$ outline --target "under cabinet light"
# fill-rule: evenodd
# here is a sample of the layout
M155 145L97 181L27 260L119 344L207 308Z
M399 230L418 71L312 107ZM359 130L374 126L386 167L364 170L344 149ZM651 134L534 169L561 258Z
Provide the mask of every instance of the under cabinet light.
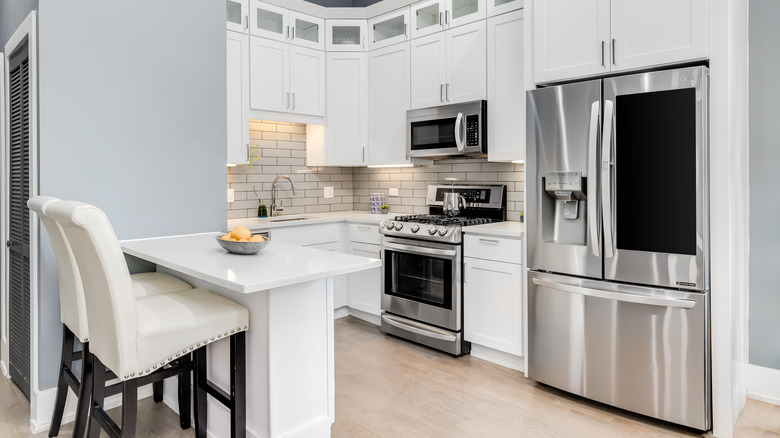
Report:
M519 164L524 164L524 160L515 160L511 161L512 163Z
M371 168L393 168L410 167L414 167L414 165L412 164L384 164L382 165L369 165L366 167Z

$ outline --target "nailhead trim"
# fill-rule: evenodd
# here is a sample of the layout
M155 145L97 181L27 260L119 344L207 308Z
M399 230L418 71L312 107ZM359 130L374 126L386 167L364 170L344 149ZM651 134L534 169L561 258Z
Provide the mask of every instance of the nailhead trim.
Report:
M222 338L222 336L228 337L228 331L223 334L225 335L219 334L216 336L198 343L193 346L192 345L175 354L177 358L183 355L187 354L188 350L192 351L195 347L199 348L217 340ZM165 366L166 362L162 361L159 365L154 364L151 369L142 370L137 372L139 378L140 377L153 371L159 367L161 368ZM248 325L229 331L231 335L239 332L248 330ZM125 381L132 378L137 374L134 372L124 376ZM172 361L174 357L169 355L168 362Z

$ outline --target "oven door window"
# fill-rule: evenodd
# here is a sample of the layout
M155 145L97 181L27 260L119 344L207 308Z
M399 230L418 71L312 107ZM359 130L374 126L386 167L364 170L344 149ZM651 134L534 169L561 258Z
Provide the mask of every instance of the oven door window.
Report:
M453 260L409 253L385 250L385 260L389 260L385 268L385 293L394 296L447 309L452 309L452 294Z
M455 127L456 117L440 119L411 123L411 150L420 150L446 148L453 148L457 147L455 140Z

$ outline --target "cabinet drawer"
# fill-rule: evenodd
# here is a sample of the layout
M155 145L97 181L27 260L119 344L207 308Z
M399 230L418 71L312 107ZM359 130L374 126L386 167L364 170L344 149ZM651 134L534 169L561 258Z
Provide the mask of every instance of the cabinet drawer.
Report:
M321 224L301 226L294 226L275 229L271 230L271 239L280 242L304 246L314 245L333 242L340 242L341 238L340 227L340 223L331 223L329 224Z
M464 256L517 264L522 264L522 240L501 238L492 236L471 235L467 234L464 237Z
M381 236L377 225L355 224L349 224L348 229L349 242L359 242L379 245L381 242Z

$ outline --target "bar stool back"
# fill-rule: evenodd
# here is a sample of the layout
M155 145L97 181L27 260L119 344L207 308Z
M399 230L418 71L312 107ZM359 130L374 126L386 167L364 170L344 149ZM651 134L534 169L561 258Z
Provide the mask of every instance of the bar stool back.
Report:
M61 201L50 206L47 214L59 223L66 235L79 268L84 290L88 322L92 335L90 346L94 362L92 419L88 429L90 436L98 436L97 424L111 436L135 436L137 386L146 382L149 375L173 360L196 350L196 363L205 362L205 345L223 338L230 338L231 352L231 392L225 397L205 379L196 378L196 436L206 437L206 393L211 394L231 410L231 436L245 437L245 332L248 328L248 310L239 304L206 290L198 289L140 297L134 297L133 287L121 247L105 214L93 205L71 201ZM104 365L113 371L123 383L122 432L103 410L103 392L95 389L104 384ZM174 370L178 373L191 372L191 367Z

